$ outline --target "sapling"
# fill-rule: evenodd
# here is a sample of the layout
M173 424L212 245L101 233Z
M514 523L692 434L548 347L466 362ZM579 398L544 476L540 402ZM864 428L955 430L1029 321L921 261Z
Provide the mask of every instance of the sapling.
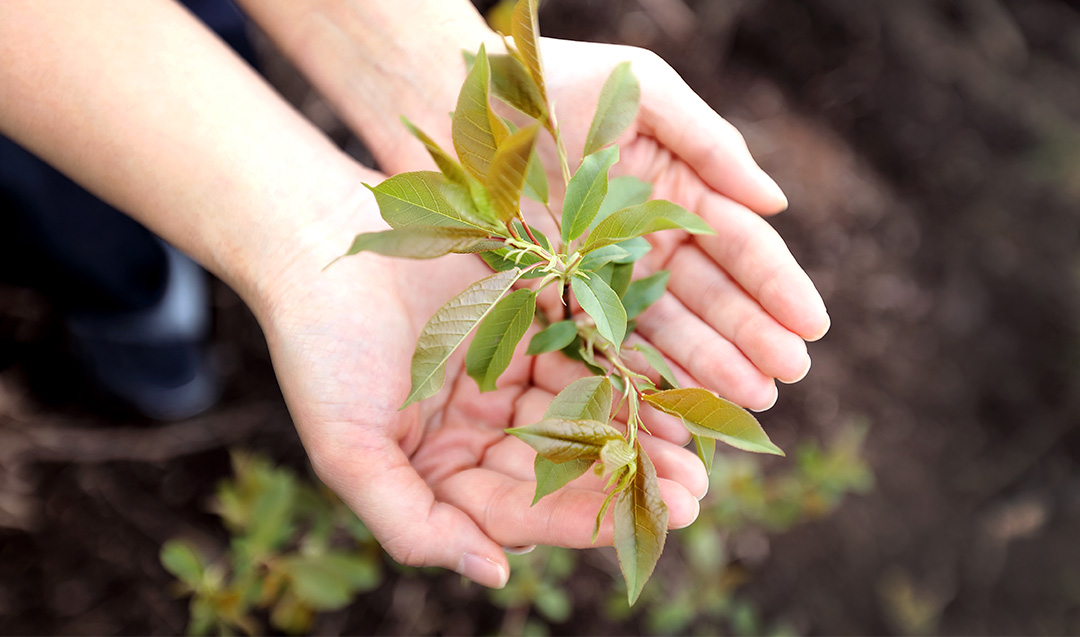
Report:
M674 228L694 234L714 233L700 217L667 200L651 200L651 185L631 177L609 179L609 169L620 159L616 141L636 118L641 90L628 62L617 65L603 85L579 166L573 169L547 92L540 52L536 0L519 0L513 11L506 54L489 55L483 46L467 59L471 65L452 115L453 156L406 119L405 125L424 144L440 170L400 173L371 188L390 231L359 234L345 256L367 251L389 256L426 259L453 253L478 253L495 273L472 284L436 312L421 330L411 364L412 386L402 408L437 394L443 384L448 358L475 332L465 356L465 370L483 391L491 391L512 360L515 349L534 322L544 327L528 342L527 356L559 351L585 365L593 375L571 383L552 400L541 422L506 430L536 449L534 503L591 470L606 479L606 497L596 516L596 533L609 509L613 511L615 550L627 584L630 605L636 600L663 550L669 515L660 496L656 471L638 439L642 409L656 409L682 418L706 467L710 469L717 440L744 450L782 455L750 413L702 388L681 388L659 351L642 342L633 347L655 371L652 377L634 370L626 359L626 337L634 330L635 318L665 293L668 271L633 280L633 265L651 249L644 235ZM536 148L539 135L549 135L554 141L565 193L558 213L553 209L546 173ZM559 233L549 238L528 224L520 208L523 196L534 200L550 214ZM561 317L549 317L537 308L537 294L551 286L557 289L566 309ZM495 113L493 97L517 110L532 123L518 128ZM613 425L613 414L626 409L625 427ZM574 300L585 315L571 315Z

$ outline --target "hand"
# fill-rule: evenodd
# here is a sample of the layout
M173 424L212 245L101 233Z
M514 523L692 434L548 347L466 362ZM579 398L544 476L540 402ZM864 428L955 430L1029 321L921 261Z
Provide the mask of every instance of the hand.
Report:
M702 215L719 234L694 240L668 232L639 272L664 267L672 270L670 293L640 319L639 330L679 367L687 382L714 389L729 399L755 409L768 408L776 399L775 377L790 383L803 376L811 365L803 341L822 337L830 323L819 295L770 225L757 215L776 213L787 206L782 192L755 164L737 130L717 115L655 54L638 48L543 39L541 45L549 92L573 162L588 131L600 86L617 63L629 60L642 85L642 108L635 124L622 140L622 159L613 172L635 175L656 183L655 196L669 198ZM451 149L448 118L465 72L460 52L487 43L488 52L497 52L503 45L466 0L425 0L408 5L385 0L360 3L243 2L245 6L304 71L344 118L368 143L383 168L392 173L432 167L421 145L410 138L397 119L404 113L446 148ZM415 29L417 15L438 28Z
M818 340L829 328L829 317L815 288L771 226L760 215L778 213L788 205L780 189L754 162L740 134L694 93L664 61L646 49L547 39L541 41L549 93L574 167L578 163L601 85L616 64L628 60L641 85L641 107L637 120L620 140L621 158L612 173L632 175L655 184L654 197L672 200L701 215L719 234L697 238L675 231L650 236L655 247L635 273L640 277L660 268L672 270L668 294L639 318L638 333L668 356L687 383L713 389L730 400L759 411L773 406L778 393L773 378L794 383L807 373L811 363L803 340ZM556 162L548 163L552 183L561 183Z
M520 355L498 381L499 390L483 394L464 372L464 347L449 361L443 392L403 411L398 410L409 390L410 362L418 333L431 314L450 297L490 272L475 256L442 257L437 263L387 259L365 254L340 261L321 274L313 264L293 267L275 284L260 314L281 386L316 473L361 517L390 555L402 564L450 568L481 584L497 588L505 583L509 568L502 548L538 544L590 548L595 517L602 501L601 480L589 474L532 507L534 451L524 443L503 430L539 421L553 395L583 372L558 353L532 360ZM672 528L692 523L708 484L703 468L692 453L667 440L642 434L641 440L656 465ZM657 437L680 438L683 428L656 414L647 424ZM610 518L603 528L597 546L612 543Z

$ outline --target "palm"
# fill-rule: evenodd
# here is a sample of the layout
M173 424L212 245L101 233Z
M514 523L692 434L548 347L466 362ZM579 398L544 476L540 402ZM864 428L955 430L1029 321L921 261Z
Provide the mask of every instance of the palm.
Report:
M589 476L532 506L532 449L504 433L505 427L537 421L554 394L582 372L555 353L531 361L520 356L501 377L498 390L483 395L463 372L463 353L450 359L442 392L405 410L397 409L409 392L411 355L420 329L438 306L489 271L476 257L448 257L438 263L395 262L367 255L343 261L324 273L301 272L266 321L268 340L282 387L309 455L320 476L361 516L393 558L410 565L437 565L457 570L488 586L503 583L507 564L500 546L540 544L591 546L592 522L603 496ZM736 133L703 104L681 99L694 94L661 62L642 51L608 46L584 53L576 48L596 45L544 42L549 86L571 154L582 146L599 86L615 64L630 57L643 84L642 112L621 143L623 160L615 169L656 183L656 196L669 198L702 215L720 234L701 240L667 232L642 267L672 269L670 293L639 318L639 332L675 363L676 373L750 407L765 408L775 399L774 377L795 381L809 365L802 337L821 336L828 320L815 290L769 225L743 204L761 212L775 212L779 197L769 194ZM692 522L707 482L702 467L689 452L670 442L645 436L641 440L656 465L673 527ZM685 430L646 409L648 429L675 442L685 441ZM395 155L401 170L416 167L423 151L418 144ZM610 541L610 527L601 533L601 541ZM595 60L587 69L578 60ZM690 122L684 131L670 128Z
M500 379L498 391L482 394L465 374L460 350L449 362L442 392L406 410L397 410L409 389L409 365L417 334L430 315L451 296L489 271L474 257L448 257L438 263L394 261L364 256L347 260L295 288L296 294L281 305L267 335L282 387L307 450L320 477L362 516L391 555L408 564L434 564L455 568L458 556L477 543L512 546L540 543L582 547L591 545L592 522L600 503L599 483L583 479L579 488L560 491L532 508L532 449L504 433L504 428L538 421L555 391L567 384L579 370L555 355L535 364L519 356ZM662 487L673 506L672 523L687 524L696 514L696 503L687 488L704 493L704 475L689 453L673 444L652 440L659 473L667 478ZM451 557L442 562L429 548L442 543ZM421 561L413 556L419 546L427 552Z

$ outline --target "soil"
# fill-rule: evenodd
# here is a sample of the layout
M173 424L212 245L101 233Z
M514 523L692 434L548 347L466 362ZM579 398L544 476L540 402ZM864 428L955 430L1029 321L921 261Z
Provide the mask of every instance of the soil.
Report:
M848 423L869 423L866 453L877 480L873 493L848 499L833 516L768 538L767 555L743 589L766 616L808 634L1080 634L1080 166L1080 5L1062 0L929 0L898 2L771 0L548 0L540 16L547 35L639 45L658 51L711 104L744 132L752 152L788 193L792 208L772 221L825 296L834 325L826 338L810 346L814 369L802 383L782 389L780 402L761 418L781 447L809 438L826 439ZM258 326L231 290L216 285L214 354L227 382L221 404L206 416L162 427L101 406L72 371L58 316L43 298L30 291L0 287L0 634L158 634L184 631L187 604L173 597L157 556L161 542L182 533L222 544L228 539L205 503L215 483L229 474L228 448L262 450L279 462L302 469L305 458L277 389ZM503 612L450 576L392 577L380 589L318 625L323 633L489 633L498 630ZM582 607L563 631L618 634L643 630L637 622L605 623ZM300 93L303 110L331 122L318 103ZM605 575L587 572L573 588L586 589Z

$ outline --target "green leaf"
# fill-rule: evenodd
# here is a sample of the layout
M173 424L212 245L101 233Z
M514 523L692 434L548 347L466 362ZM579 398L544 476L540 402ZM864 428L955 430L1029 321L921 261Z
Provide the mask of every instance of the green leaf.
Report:
M193 590L198 589L203 579L205 568L202 558L192 545L186 542L178 540L169 540L162 546L159 557L164 568Z
M649 200L653 191L653 184L631 176L623 176L610 179L608 187L608 193L601 207L589 228L590 232L598 224L613 213L621 209L642 204Z
M429 397L438 392L444 382L446 362L476 324L480 322L520 277L520 271L515 269L497 273L473 284L443 306L431 317L419 335L411 366L412 387L402 409L418 401Z
M495 271L500 272L514 268L527 268L541 262L541 258L531 253L518 253L517 257L510 258L511 248L503 247L496 250L481 254L481 258ZM532 233L534 233L541 246L550 253L556 252L548 239L538 228L532 228ZM522 279L539 279L547 274L539 269L529 271L522 275ZM514 221L514 227L520 237L525 235L525 229L520 221Z
M205 635L209 635L220 622L218 618L217 613L210 599L202 596L197 596L192 599L189 609L190 620L187 629L186 634L192 637ZM219 631L225 635L226 628L223 625Z
M642 354L646 360L661 376L661 387L665 389L679 388L679 384L672 370L658 350L651 346L645 343L639 343L633 348Z
M637 115L640 99L640 87L637 79L631 70L629 62L623 62L616 66L603 85L599 98L596 111L586 140L584 153L588 155L615 142L618 138L633 122Z
M532 77L542 102L546 104L546 92L539 47L538 6L537 0L519 0L512 15L511 32L520 59Z
M580 167L568 183L564 199L561 225L563 242L568 243L582 235L593 221L607 193L608 185L608 171L619 158L618 147L611 147L585 157Z
M601 277L608 285L617 296L621 299L628 289L632 278L633 264L619 264L614 262L605 266L596 272L596 276Z
M489 89L490 67L484 46L482 44L474 64L468 74L460 92L452 120L452 133L454 146L463 167L477 179L484 180L489 171L489 167L499 145L509 134L505 124L491 109L489 99Z
M543 97L535 81L520 60L510 55L497 54L488 56L491 69L491 86L495 96L521 112L541 122L547 118L547 107Z
M550 253L555 252L555 249L551 242L543 232L539 228L531 227L531 230L537 241L537 245L539 245ZM513 225L519 236L520 237L527 240L528 236L521 220L514 220Z
M467 186L465 174L460 164L440 147L435 141L407 118L402 116L402 121L411 134L423 143L443 175L450 181L461 186Z
M619 563L627 585L629 605L633 605L650 577L663 550L667 534L668 510L661 498L655 469L650 458L638 447L637 469L630 483L615 502L614 511L614 543Z
M536 482L536 488L532 505L536 504L540 499L564 486L585 473L594 463L594 459L582 458L556 463L538 454L534 461L534 470Z
M535 124L516 131L500 144L491 162L486 182L495 214L500 221L507 222L520 216L520 202L528 165L534 146L539 127Z
M481 258L494 270L498 272L505 271L519 267L524 268L539 262L542 260L534 254L528 253L521 258L520 263L516 263L513 259L508 258L509 248L502 248L492 251L480 253ZM540 278L546 275L544 272L537 270L532 270L522 275L521 279L529 279Z
M480 255L487 265L497 272L503 272L519 267L514 261L505 257L509 249L503 248L498 250L482 253ZM524 263L521 265L529 265Z
M303 602L314 610L319 611L337 610L351 603L356 593L370 590L378 586L381 579L378 568L372 560L360 556L336 552L312 555L296 554L280 557L276 563L291 581L291 591Z
M492 391L496 389L496 381L509 365L513 356L516 346L530 326L535 315L536 293L528 289L522 289L509 294L497 303L480 324L466 355L466 371L477 383L482 392Z
M270 621L271 625L289 635L309 634L314 618L314 611L309 607L294 594L290 592L286 592L276 601L270 614ZM222 632L223 635L230 634Z
M592 420L604 422L609 422L611 418L610 414L612 406L612 387L609 379L603 376L591 376L575 381L567 386L552 400L545 413L545 418L557 418L569 420Z
M587 272L595 271L613 262L620 262L627 257L632 256L630 252L618 245L610 245L591 252L583 258L579 265L579 269Z
M523 191L526 196L533 200L546 205L549 201L549 185L546 172L535 146L530 156L529 163L526 172L526 177L525 186Z
M604 422L592 420L571 420L556 418L546 418L542 421L523 427L507 429L507 433L514 435L528 444L540 455L556 463L560 463L577 459L598 459L605 443L614 439L622 439L622 435L618 430Z
M532 338L528 347L526 354L532 356L563 349L572 342L577 333L577 325L572 321L567 320L554 323L543 329Z
M540 262L540 258L530 253L523 255L519 264L508 257L511 248L503 248L481 254L481 258L496 271L504 271L520 267L526 267Z
M405 228L411 226L471 227L489 232L498 232L491 222L485 222L480 216L466 191L450 182L440 173L429 171L421 171L397 174L372 187L368 186L376 198L383 219L393 228Z
M587 239L582 251L587 252L605 246L650 233L668 229L682 229L693 234L716 234L713 230L698 216L671 202L663 200L655 200L617 211L597 225Z
M534 602L536 608L543 617L553 624L560 624L566 622L571 616L574 606L569 594L564 589L545 582L546 585L540 586Z
M600 249L589 253L586 257L587 258L596 252L611 247L618 247L627 252L627 256L616 259L612 262L619 264L627 264L634 263L639 260L651 251L652 247L651 243L643 237L636 237Z
M451 184L448 200L457 207L471 211L477 218L487 221L492 225L501 229L503 225L498 222L490 194L484 184L470 174L466 174L467 188L461 188L455 184Z
M696 435L691 436L694 441L697 454L705 467L707 474L711 475L715 453L716 443L714 439Z
M593 356L586 349L580 336L575 336L574 340L567 346L560 351L571 360L582 362L590 373L599 376L606 376L607 370L597 364Z
M587 280L579 276L573 277L571 281L572 290L582 308L594 321L600 334L618 349L622 342L625 335L626 323L626 314L618 296L600 276L593 274Z
M491 240L487 231L470 228L464 228L429 226L409 226L404 228L372 233L363 233L356 236L349 250L344 256L351 256L363 251L368 251L387 256L404 258L427 259L439 257L452 253L473 253L499 249L505 244L502 240Z
M248 542L249 557L257 557L278 550L291 538L295 524L294 515L294 506L297 490L296 477L289 473L276 471L265 476L266 480L252 502L251 515L245 538Z
M666 289L667 283L670 277L670 271L662 270L650 276L636 280L630 283L626 292L622 297L623 303L628 319L636 318L646 309L662 297Z
M651 405L664 412L682 417L691 434L715 439L737 448L752 452L785 455L782 450L773 444L754 416L744 409L701 388L680 388L645 395L644 399Z

